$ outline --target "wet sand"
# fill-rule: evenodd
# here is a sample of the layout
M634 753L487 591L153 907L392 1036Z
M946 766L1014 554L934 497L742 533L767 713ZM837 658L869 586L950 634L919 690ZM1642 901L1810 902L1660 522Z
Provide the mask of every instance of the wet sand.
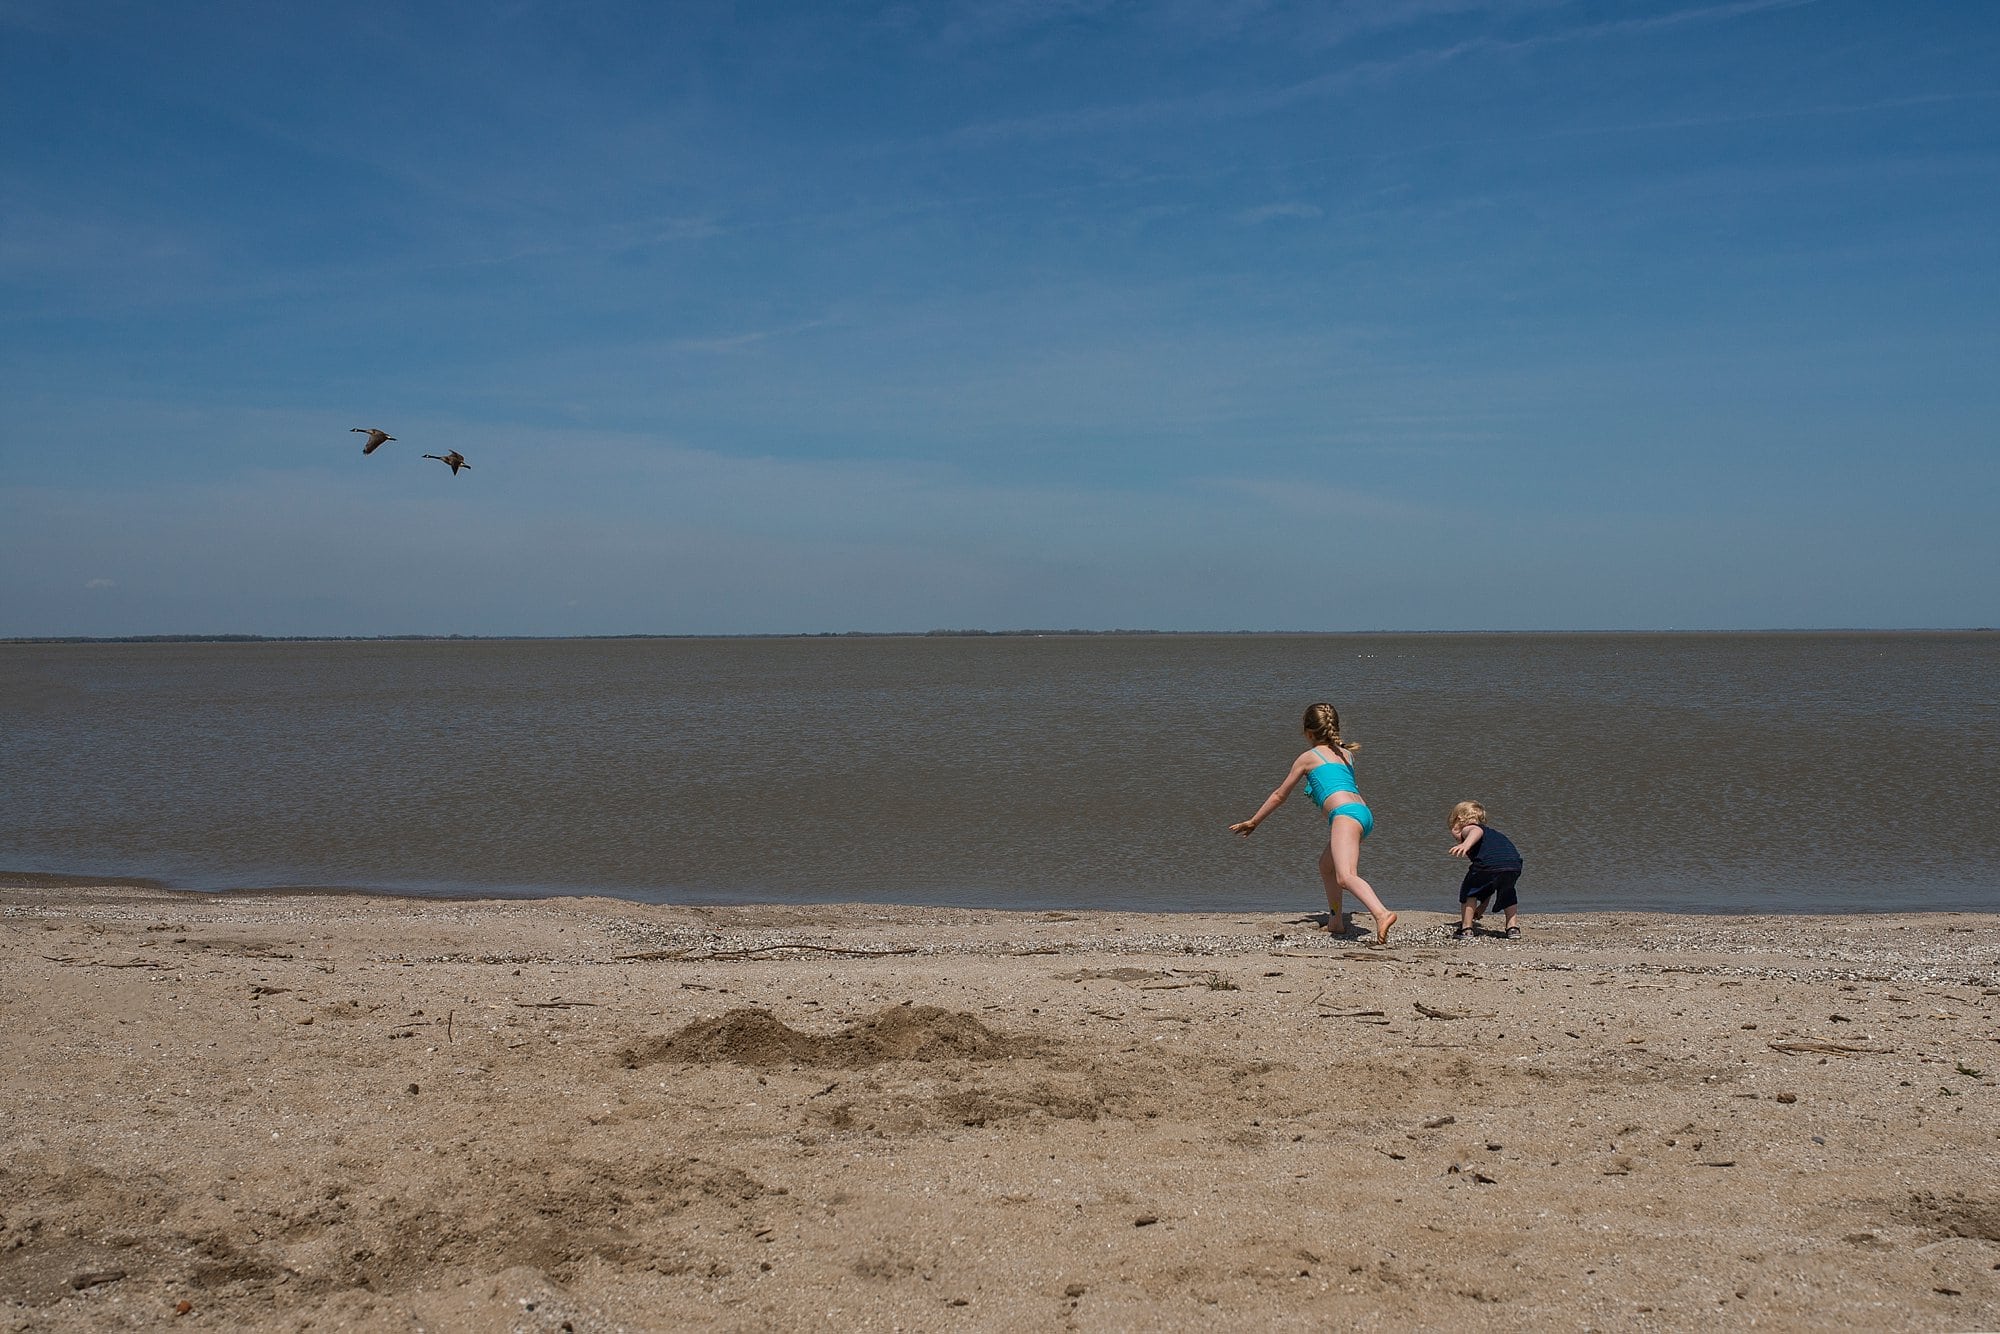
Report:
M1447 914L1406 911L1389 948L1327 938L1307 915L1032 914L878 907L682 909L596 899L446 902L324 894L189 895L130 887L19 884L0 896L0 1329L215 1328L619 1329L1417 1327L1978 1329L2000 1327L2000 917L1532 917L1523 940L1449 941Z

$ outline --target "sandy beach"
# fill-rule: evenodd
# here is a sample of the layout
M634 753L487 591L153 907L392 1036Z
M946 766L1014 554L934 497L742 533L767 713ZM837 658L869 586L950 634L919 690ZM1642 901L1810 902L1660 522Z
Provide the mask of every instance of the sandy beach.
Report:
M1525 939L1450 942L1446 914L1407 912L1389 948L1327 937L1309 915L1033 914L882 907L689 909L606 900L438 901L301 893L192 894L18 880L0 889L0 1327L522 1330L1082 1328L1833 1328L1958 1330L2000 1327L2000 917L1528 917Z

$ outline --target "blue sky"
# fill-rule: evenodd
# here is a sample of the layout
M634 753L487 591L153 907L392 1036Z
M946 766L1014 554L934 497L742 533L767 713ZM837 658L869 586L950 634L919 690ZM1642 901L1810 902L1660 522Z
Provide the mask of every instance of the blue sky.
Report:
M175 633L673 633L1046 627L1201 629L1564 628L1981 625L2000 617L2000 6L1947 0L1721 0L1717 2L1045 0L920 4L143 4L0 1L0 635ZM348 427L380 425L399 439L365 459ZM419 456L452 448L474 464L460 477Z

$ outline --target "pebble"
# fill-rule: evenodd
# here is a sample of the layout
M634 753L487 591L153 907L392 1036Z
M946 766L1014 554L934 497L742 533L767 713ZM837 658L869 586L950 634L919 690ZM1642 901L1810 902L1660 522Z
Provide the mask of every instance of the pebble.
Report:
M107 1270L105 1271L86 1271L70 1278L69 1285L71 1289L79 1291L92 1287L119 1281L126 1277L126 1272L122 1270Z

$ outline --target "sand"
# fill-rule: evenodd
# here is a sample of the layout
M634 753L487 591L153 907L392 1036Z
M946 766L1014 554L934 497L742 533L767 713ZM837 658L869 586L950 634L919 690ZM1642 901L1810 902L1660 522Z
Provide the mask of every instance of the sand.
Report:
M1951 914L1832 918L1528 916L1523 940L1449 941L1447 914L1407 912L1390 948L1327 938L1306 915L1031 914L874 907L689 909L596 899L448 902L326 894L197 895L43 882L0 886L0 1329L871 1329L1742 1328L2000 1328L2000 916Z

